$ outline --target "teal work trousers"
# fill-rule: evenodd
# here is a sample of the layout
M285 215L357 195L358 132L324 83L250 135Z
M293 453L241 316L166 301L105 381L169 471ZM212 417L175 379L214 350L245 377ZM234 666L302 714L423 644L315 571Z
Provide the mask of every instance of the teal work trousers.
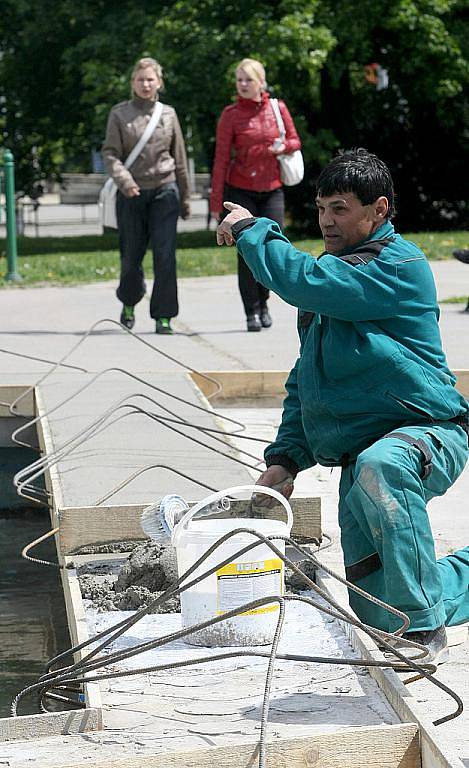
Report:
M358 586L408 615L410 619L410 630L428 630L443 625L455 625L469 621L469 546L436 561L434 542L426 505L431 498L443 495L462 472L468 457L468 437L461 427L451 422L438 422L430 425L406 426L397 430L415 439L422 439L431 453L432 469L429 475L423 480L423 455L420 449L393 435L379 440L361 453L354 462L342 470L339 505L339 521L347 578ZM350 605L363 622L377 628L393 632L402 625L402 620L349 589Z

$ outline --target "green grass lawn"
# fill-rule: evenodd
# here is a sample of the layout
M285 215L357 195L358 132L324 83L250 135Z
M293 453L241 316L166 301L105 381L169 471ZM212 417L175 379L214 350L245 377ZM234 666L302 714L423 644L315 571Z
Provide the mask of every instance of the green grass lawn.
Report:
M19 238L17 269L22 278L22 286L45 283L55 285L75 284L117 279L119 274L119 261L117 235L112 232L104 235L54 238ZM179 234L178 239L177 261L179 277L192 277L231 274L236 272L236 253L234 248L218 247L215 241L215 235L212 230ZM468 247L467 233L463 231L449 232L425 232L407 234L407 238L419 245L430 260L451 259L453 249ZM294 240L295 247L317 256L322 250L322 240ZM0 288L14 285L6 280L7 264L4 240L0 240ZM151 275L151 258L148 252L144 262L147 275Z

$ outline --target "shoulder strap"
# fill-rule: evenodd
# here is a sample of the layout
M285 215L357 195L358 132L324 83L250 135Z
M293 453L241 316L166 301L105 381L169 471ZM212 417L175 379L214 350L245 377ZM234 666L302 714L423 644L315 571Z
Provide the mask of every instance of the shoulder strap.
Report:
M124 163L125 168L129 169L143 149L153 132L161 116L163 109L163 105L159 100L156 103L150 120L146 127L144 132L137 143L132 150Z
M341 260L354 265L363 264L367 264L375 258L378 257L382 250L390 243L394 241L393 237L368 242L351 253L337 257Z
M282 139L285 137L285 126L281 114L279 106L277 99L271 98L270 101L273 111L275 115L280 135Z

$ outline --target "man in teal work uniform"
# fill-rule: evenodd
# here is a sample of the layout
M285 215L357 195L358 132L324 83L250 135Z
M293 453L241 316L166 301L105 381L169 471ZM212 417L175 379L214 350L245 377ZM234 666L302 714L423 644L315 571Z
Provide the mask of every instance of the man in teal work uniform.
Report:
M342 467L339 497L339 521L347 580L409 615L411 625L405 637L428 646L427 659L441 664L448 657L446 627L469 622L469 546L437 561L426 505L432 497L443 495L462 472L468 457L468 404L455 388L455 378L446 365L438 325L439 312L431 269L421 250L395 232L391 219L394 212L394 189L389 169L380 159L362 148L337 155L318 177L316 202L326 251L317 258L296 250L272 220L252 217L248 209L226 202L229 213L217 229L217 243L235 244L258 281L298 309L299 357L287 380L282 419L276 439L265 451L266 470L258 482L279 488L289 498L296 473L317 464ZM400 620L382 608L350 590L350 604L363 622L387 631L396 631Z

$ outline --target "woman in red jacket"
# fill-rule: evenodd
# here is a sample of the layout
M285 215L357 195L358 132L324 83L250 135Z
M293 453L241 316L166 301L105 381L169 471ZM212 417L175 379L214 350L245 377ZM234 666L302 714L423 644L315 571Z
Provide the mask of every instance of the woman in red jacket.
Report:
M285 127L285 141L281 141L275 115L267 92L264 67L259 61L252 59L242 59L236 70L237 101L223 110L217 128L215 160L212 172L212 189L210 203L211 215L218 220L223 216L223 201L228 200L246 207L253 215L270 218L283 227L284 213L284 197L277 155L291 153L300 148L301 143L286 105L279 100L279 106ZM267 305L269 291L255 280L245 262L238 254L238 284L246 315L248 331L257 331L271 326L272 322Z

